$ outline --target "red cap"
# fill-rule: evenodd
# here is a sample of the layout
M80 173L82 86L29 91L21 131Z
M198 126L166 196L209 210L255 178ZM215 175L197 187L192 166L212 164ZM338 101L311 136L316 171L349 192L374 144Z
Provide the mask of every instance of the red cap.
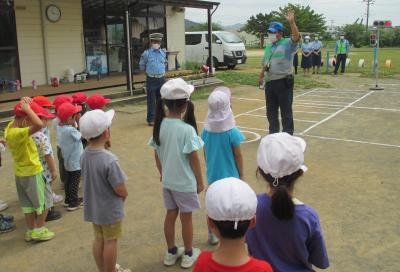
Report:
M37 104L36 102L32 101L30 105L31 108L36 114L38 116L41 118L47 119L51 119L55 118L55 115L50 113L45 109ZM14 108L14 110L16 117L24 117L28 115L23 111L21 109L21 103L18 103Z
M103 109L104 106L108 104L111 100L104 97L104 96L97 94L95 94L88 98L87 103L89 107L93 110L99 109Z
M62 105L64 103L73 103L73 98L69 96L65 95L58 95L60 96L56 96L53 102L54 107L55 106L57 112L58 107Z
M82 107L77 105L74 105L68 102L66 103L64 103L57 108L57 116L60 121L65 121L67 120L75 114L81 111L82 109Z
M80 92L73 94L72 96L74 105L75 104L83 104L87 101L87 97L84 93Z
M32 100L40 106L43 107L47 107L54 108L54 105L52 103L47 97L43 96L34 96Z

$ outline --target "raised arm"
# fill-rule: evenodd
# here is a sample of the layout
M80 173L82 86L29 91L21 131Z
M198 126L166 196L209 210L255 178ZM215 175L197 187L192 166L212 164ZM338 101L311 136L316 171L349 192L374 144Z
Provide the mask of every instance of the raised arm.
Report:
M292 41L294 42L298 42L300 39L300 34L297 26L295 22L294 10L288 10L288 12L286 18L289 23L291 29Z

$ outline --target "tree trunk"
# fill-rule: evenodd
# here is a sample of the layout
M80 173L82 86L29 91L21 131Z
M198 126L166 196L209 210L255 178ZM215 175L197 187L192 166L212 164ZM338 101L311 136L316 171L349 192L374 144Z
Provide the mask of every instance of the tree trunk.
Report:
M262 33L260 33L260 47L263 48L264 48L264 34Z

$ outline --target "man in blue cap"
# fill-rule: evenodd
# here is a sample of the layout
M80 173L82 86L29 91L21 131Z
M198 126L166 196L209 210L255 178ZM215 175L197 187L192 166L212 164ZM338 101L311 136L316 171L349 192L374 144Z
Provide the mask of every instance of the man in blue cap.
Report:
M292 33L291 38L283 38L283 24L279 22L271 22L268 31L268 37L269 43L265 48L265 53L262 62L263 68L260 74L260 83L265 81L265 89L267 112L267 116L269 124L269 134L278 133L280 130L278 115L279 108L281 113L283 131L293 135L294 131L293 113L292 109L294 80L292 68L293 58L297 50L300 34L295 23L294 11L289 10L286 17L289 23Z
M151 47L143 52L139 64L140 70L146 72L147 106L147 122L149 126L153 126L154 124L155 108L156 104L161 98L160 92L161 86L165 83L166 63L167 63L166 56L166 51L163 49L161 49L161 42L163 38L163 33L150 33L150 39Z

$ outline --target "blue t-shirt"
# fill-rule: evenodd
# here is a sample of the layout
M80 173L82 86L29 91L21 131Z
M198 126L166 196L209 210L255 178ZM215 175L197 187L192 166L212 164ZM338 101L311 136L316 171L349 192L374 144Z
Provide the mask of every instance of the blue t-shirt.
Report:
M302 52L305 53L311 53L309 52L313 51L313 45L310 43L303 43L302 46Z
M201 137L205 144L206 169L207 179L209 185L218 180L229 177L234 177L239 178L239 174L234 156L233 149L241 144L241 142L245 140L245 136L241 133L239 129L235 127L229 131L217 133L215 132L210 132L204 129L202 132Z
M251 229L247 232L246 239L250 255L258 259L268 261L272 266L275 272L281 272L293 271L300 272L313 271L312 265L322 269L329 267L329 262L321 227L318 215L314 209L301 203L295 205L295 216L290 220L285 221L277 219L272 213L271 206L271 199L266 193L258 196L258 202L256 216L257 220L255 228Z
M64 160L64 166L66 170L71 172L81 170L80 162L81 156L83 152L83 146L81 140L81 134L75 127L68 125L64 125L62 126L58 126L57 131L57 135L59 136L58 141L59 139L58 145L60 146L62 155Z
M163 187L167 189L179 192L197 192L197 182L191 167L189 159L189 154L202 148L204 144L192 126L179 119L164 118L161 124L160 131L160 145L158 146L155 142L152 136L148 144L155 149L162 165L162 177Z

